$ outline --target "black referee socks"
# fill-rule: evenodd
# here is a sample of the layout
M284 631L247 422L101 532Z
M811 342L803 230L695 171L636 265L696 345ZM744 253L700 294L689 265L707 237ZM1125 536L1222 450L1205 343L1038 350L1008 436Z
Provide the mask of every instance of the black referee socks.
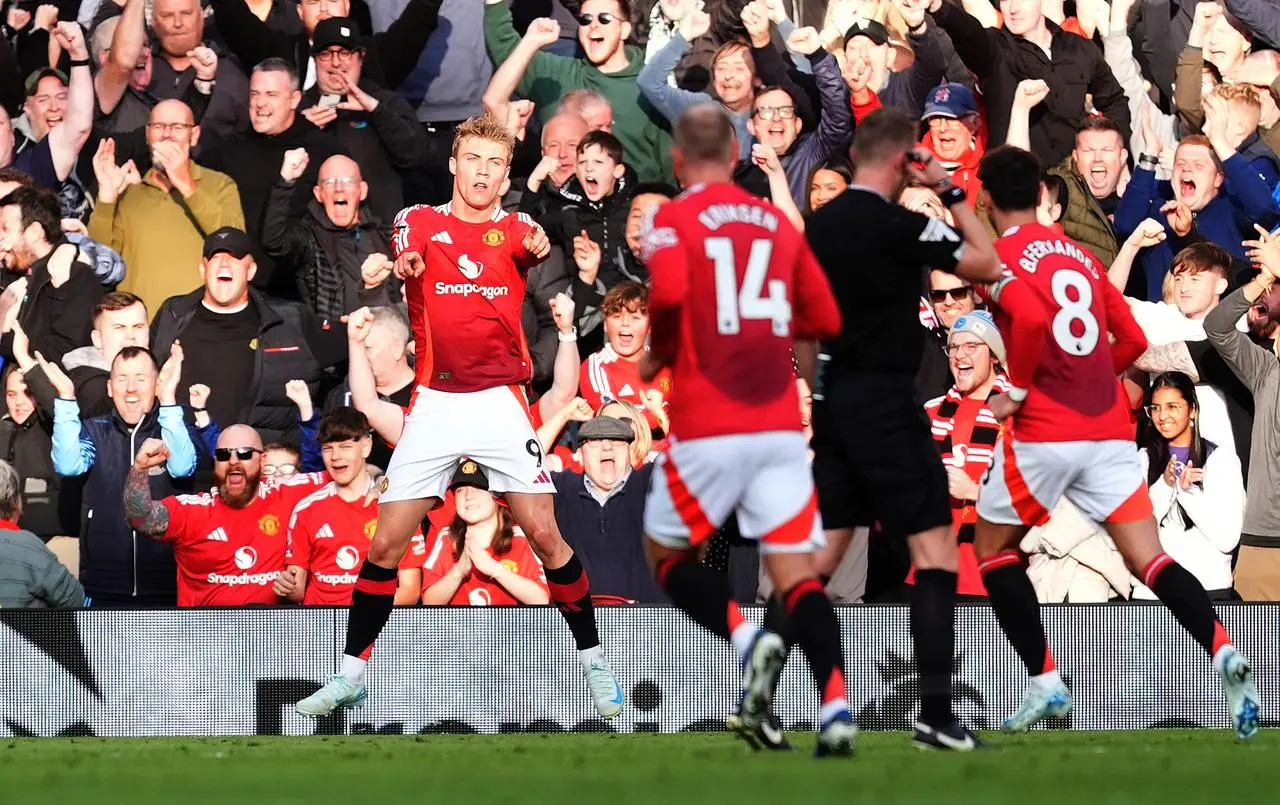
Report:
M917 569L910 609L910 627L918 671L921 696L920 720L929 726L937 728L945 727L955 720L951 707L951 672L954 653L955 635L954 611L958 577L957 573L938 569Z

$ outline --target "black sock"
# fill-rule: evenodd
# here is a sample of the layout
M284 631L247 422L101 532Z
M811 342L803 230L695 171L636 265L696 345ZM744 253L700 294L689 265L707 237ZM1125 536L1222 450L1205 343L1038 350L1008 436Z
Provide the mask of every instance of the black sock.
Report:
M1020 554L1011 550L999 553L979 563L979 567L992 609L1004 634L1032 676L1036 676L1054 669L1040 615L1040 606L1033 586L1023 567Z
M1203 586L1192 574L1165 554L1161 553L1147 565L1142 574L1142 580L1171 612L1182 627L1213 657L1219 648L1230 643L1230 639L1225 629L1218 620Z
M919 569L916 574L910 612L910 626L919 678L921 697L920 720L931 727L943 727L955 720L951 708L951 671L954 652L955 634L954 611L958 577L956 573L938 569Z
M368 660L375 641L387 622L394 605L394 598L397 587L398 569L379 566L366 559L360 569L352 595L352 602L349 612L344 653L349 656Z
M766 601L763 623L765 629L776 634L781 637L788 651L792 648L794 638L785 606L777 590Z
M589 584L585 571L575 554L571 554L567 563L559 568L544 568L551 598L569 627L579 651L600 646Z
M842 699L846 697L840 629L834 610L820 582L811 578L800 582L782 595L796 642L805 654L814 678L821 702L825 704L837 698Z
M692 620L713 634L726 641L730 639L729 613L731 596L726 576L695 561L686 560L678 556L671 556L659 563L655 572L658 583L667 593L673 603Z

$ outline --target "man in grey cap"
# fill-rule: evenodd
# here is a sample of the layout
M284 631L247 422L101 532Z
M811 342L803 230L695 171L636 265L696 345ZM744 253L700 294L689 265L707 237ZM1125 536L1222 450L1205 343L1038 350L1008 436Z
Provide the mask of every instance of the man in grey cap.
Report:
M556 488L555 505L556 517L565 540L575 551L591 580L593 595L644 603L666 603L667 599L656 582L645 557L643 545L643 510L652 464L632 469L630 447L636 436L629 421L607 416L597 416L580 426L578 437L585 473L568 471L551 473Z

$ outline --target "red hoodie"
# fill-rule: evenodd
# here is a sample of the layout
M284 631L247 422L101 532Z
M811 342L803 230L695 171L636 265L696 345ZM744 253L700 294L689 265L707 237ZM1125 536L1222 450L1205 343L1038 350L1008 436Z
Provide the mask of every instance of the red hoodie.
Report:
M978 177L978 166L985 149L982 136L975 137L973 143L962 155L957 164L944 160L938 155L933 139L933 132L928 129L919 144L933 154L951 174L952 181L965 191L967 204L974 209L977 205L981 183Z

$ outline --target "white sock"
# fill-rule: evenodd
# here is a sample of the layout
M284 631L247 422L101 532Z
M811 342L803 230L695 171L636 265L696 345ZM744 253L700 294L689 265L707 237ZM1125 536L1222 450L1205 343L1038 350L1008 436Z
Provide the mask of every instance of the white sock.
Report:
M1226 660L1235 650L1229 643L1220 647L1214 655L1212 659L1212 663L1215 669L1221 673L1223 671Z
M742 621L732 632L730 637L732 645L739 657L745 658L747 652L759 628L753 624L747 621Z
M1038 688L1042 690L1049 690L1058 687L1063 683L1059 671L1055 669L1044 673L1030 677L1030 683Z
M584 669L589 668L592 664L597 663L603 664L604 658L602 646L598 645L593 647L581 650L579 653L581 662Z
M340 674L353 684L363 685L368 661L360 658L344 654L341 660Z

